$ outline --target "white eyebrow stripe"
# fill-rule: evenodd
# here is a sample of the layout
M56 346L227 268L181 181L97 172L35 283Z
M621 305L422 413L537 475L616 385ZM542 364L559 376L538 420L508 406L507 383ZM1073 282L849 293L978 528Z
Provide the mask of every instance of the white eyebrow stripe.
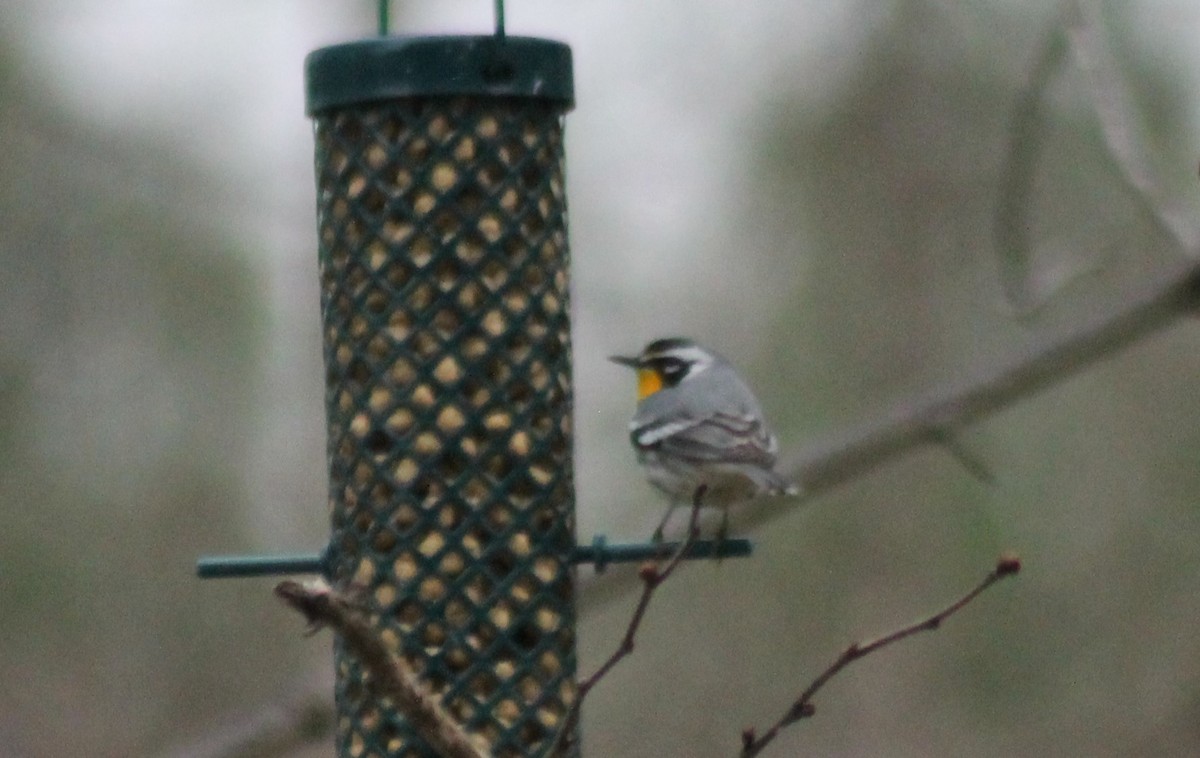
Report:
M687 364L699 366L711 364L712 356L700 348L693 346L677 347L643 356L646 361L665 358L675 358Z

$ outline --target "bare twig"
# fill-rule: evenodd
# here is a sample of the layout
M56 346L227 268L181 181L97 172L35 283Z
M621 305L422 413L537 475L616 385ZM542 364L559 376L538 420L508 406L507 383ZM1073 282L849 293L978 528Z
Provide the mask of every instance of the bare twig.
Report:
M687 534L662 565L649 562L642 565L638 572L643 584L643 590L620 644L598 669L588 677L579 682L576 698L564 721L563 725L549 752L549 756L562 756L571 748L575 730L581 711L583 701L589 692L624 658L634 651L635 637L655 591L676 569L699 534L698 519L706 487L702 484L694 493Z
M970 475L983 484L992 485L996 484L996 477L984 461L967 447L958 436L942 428L931 432L931 440L948 452Z
M1019 94L1012 112L1012 119L1009 129L1009 145L1000 178L994 233L999 262L999 278L1006 297L1015 308L1023 310L1032 306L1036 299L1031 283L1032 245L1028 220L1032 203L1034 179L1048 129L1043 96L1067 57L1068 42L1060 23L1056 23L1047 35L1025 87Z
M322 582L304 583L289 580L278 583L274 592L286 603L303 614L314 631L328 625L341 636L346 646L359 660L370 675L370 684L381 695L390 698L398 711L404 715L417 733L441 756L448 758L486 758L487 752L476 745L458 722L449 715L435 696L422 685L406 662L391 653L351 601Z
M1171 197L1150 155L1150 141L1139 126L1143 119L1139 118L1131 87L1124 77L1107 38L1101 4L1082 0L1070 0L1066 7L1065 30L1075 57L1088 76L1090 97L1102 130L1105 145L1113 161L1121 173L1133 199L1147 211L1161 231L1167 235L1178 248L1177 253L1184 254L1196 243L1196 226Z
M902 628L867 643L853 643L819 675L808 686L775 724L759 737L751 728L743 732L740 758L751 758L760 754L782 729L815 713L812 699L820 689L849 664L883 648L920 632L938 629L946 619L960 610L1000 579L1017 574L1021 567L1019 559L1007 554L1001 557L992 571L975 588L943 610L919 622Z

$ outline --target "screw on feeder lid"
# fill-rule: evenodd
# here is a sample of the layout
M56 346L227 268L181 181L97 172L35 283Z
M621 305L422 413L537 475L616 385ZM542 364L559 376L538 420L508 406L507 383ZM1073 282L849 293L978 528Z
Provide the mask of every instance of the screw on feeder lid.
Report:
M481 95L540 99L559 102L568 110L574 103L571 50L566 44L537 38L484 36L424 36L369 39L314 50L306 59L306 112L311 116L327 109L403 97L428 96Z

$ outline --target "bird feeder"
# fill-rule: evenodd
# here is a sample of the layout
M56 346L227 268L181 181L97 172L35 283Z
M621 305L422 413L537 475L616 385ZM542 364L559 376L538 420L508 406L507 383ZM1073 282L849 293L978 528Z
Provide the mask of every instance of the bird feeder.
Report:
M574 538L571 407L572 397L563 117L574 104L570 49L559 42L500 36L379 38L316 50L307 59L307 109L315 124L317 208L332 538L325 559L331 581L354 588L379 634L469 731L484 736L496 756L536 756L552 742L575 696L575 631L571 560ZM336 656L337 745L341 756L424 756L432 753L402 718L370 692L365 672L337 642Z
M571 412L572 398L563 118L574 102L570 48L558 42L504 35L502 0L497 0L497 32L493 36L384 37L319 49L306 60L308 114L314 119L319 273L324 357L331 538L319 555L201 557L196 568L201 578L320 573L363 610L373 633L391 652L406 659L421 682L469 734L484 739L498 758L544 755L557 743L578 754L577 734L556 743L577 699L573 565L661 560L678 548L686 558L749 556L749 541L611 544L600 534L587 546L575 542ZM337 638L335 648L338 755L342 758L434 756L432 749L394 706L372 689L368 672ZM380 0L380 33L387 34L387 3Z

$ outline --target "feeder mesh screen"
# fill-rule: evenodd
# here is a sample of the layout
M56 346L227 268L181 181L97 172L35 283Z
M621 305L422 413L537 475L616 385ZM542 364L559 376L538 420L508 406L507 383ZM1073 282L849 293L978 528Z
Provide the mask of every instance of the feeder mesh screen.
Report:
M397 100L323 112L316 117L319 253L326 375L333 579L359 589L369 620L468 730L484 737L496 756L529 756L548 748L575 697L574 614L570 563L574 527L567 247L561 112L556 106L527 99L445 97ZM397 713L372 693L363 671L336 643L338 743L341 756L425 756L434 754Z

